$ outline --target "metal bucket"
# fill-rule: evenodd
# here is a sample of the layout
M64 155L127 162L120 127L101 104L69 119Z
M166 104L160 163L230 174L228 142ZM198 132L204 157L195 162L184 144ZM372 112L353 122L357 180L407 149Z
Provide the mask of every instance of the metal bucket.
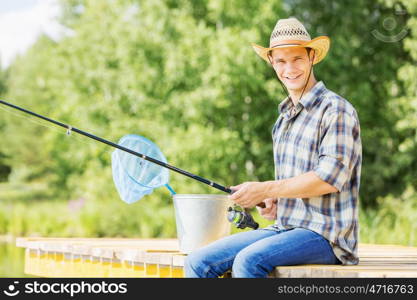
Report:
M230 234L231 225L227 218L227 209L231 204L226 195L206 194L175 194L173 197L175 211L177 234L179 240L180 252L188 254L194 250Z

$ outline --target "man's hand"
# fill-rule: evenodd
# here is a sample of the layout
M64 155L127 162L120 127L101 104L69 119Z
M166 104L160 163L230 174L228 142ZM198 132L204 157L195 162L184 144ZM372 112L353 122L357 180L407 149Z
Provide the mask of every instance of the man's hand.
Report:
M264 182L246 182L239 185L229 187L234 191L235 191L232 195L228 196L230 200L234 201L237 204L244 208L251 208L260 203L267 198L265 189L266 187Z
M260 215L266 219L271 220L275 220L277 215L277 199L275 198L268 198L263 201L263 202L265 205L264 209L258 206L256 207Z

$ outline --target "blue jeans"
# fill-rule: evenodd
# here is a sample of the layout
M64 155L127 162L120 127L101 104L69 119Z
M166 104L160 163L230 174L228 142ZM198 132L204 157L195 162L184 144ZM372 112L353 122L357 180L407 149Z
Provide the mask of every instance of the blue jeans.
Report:
M233 277L250 278L259 278L266 277L277 266L295 265L304 264L340 264L340 262L334 254L330 243L323 237L317 233L303 228L296 228L278 231L261 229L242 232L228 236L196 250L191 253L186 257L185 264L185 276L192 278L212 278L221 276L227 271L231 269Z

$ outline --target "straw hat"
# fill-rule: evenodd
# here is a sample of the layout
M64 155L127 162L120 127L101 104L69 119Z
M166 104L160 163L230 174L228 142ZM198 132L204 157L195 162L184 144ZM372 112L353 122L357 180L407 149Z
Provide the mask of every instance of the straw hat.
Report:
M326 55L329 49L330 43L330 39L326 36L320 36L312 39L302 23L295 18L289 18L287 19L279 19L270 37L270 44L268 48L263 47L253 43L252 46L257 54L262 58L269 63L268 54L271 50L279 48L298 47L303 47L315 49L315 56L313 64L320 62Z

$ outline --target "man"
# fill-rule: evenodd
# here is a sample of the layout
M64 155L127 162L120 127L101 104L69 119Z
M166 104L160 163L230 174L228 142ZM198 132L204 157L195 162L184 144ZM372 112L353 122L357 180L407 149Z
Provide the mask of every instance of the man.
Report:
M358 197L362 156L359 121L356 111L349 102L326 88L323 82L317 82L312 67L326 57L330 42L325 35L312 40L303 25L295 18L279 20L271 34L270 46L266 48L253 44L256 53L273 66L278 78L288 91L289 95L279 106L280 114L272 130L275 170L275 180L263 182L246 182L230 188L235 191L229 198L242 207L249 208L263 204L264 208L257 208L261 215L267 218L276 220L275 224L262 229L237 233L214 242L191 253L186 259L185 272L187 277L218 277L231 268L233 277L266 277L276 266L306 264L357 264L358 224Z

